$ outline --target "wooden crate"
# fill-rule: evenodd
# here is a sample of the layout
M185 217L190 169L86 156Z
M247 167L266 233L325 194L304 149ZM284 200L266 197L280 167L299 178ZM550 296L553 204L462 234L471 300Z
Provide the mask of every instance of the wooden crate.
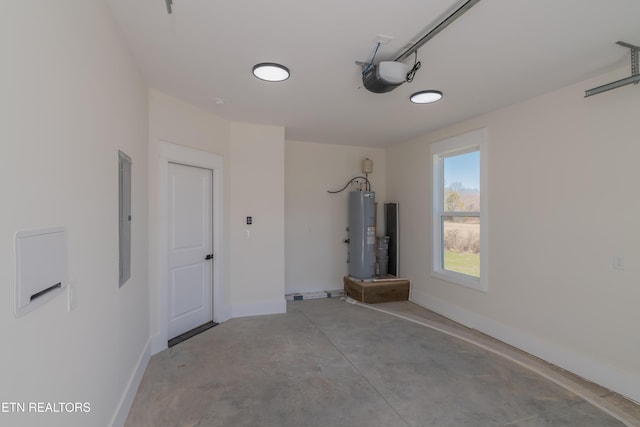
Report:
M386 302L408 300L409 296L410 280L399 278L377 279L370 281L365 281L353 278L349 276L344 276L344 289L348 296L358 301L372 304Z

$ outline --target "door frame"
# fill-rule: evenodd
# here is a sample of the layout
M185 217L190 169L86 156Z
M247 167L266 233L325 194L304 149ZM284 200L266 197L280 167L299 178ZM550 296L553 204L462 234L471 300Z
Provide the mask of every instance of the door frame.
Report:
M223 280L224 276L223 223L223 156L204 151L183 146L160 140L159 145L159 167L158 172L159 186L158 203L156 207L158 220L156 232L158 237L157 257L158 297L156 302L158 316L157 320L158 332L154 337L152 344L152 355L167 348L169 315L169 280L168 276L169 220L168 215L169 163L175 163L203 168L212 170L213 183L212 187L213 215L212 231L213 235L213 250L214 256L212 267L212 315L214 322L221 322L229 319L230 308L224 291Z

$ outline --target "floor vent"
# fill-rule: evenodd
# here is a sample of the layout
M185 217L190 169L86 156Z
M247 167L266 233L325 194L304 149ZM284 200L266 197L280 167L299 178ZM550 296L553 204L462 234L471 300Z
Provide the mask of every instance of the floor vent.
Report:
M294 293L285 295L286 300L290 301L294 301L314 299L344 297L344 290L333 290L331 291L323 291L303 293Z
M211 321L206 323L184 333L168 341L168 348L172 347L180 343L213 327L218 325L218 323Z

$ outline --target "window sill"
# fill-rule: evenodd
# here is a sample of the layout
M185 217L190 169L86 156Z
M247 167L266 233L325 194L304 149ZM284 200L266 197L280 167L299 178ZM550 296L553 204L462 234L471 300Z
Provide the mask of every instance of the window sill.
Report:
M482 279L467 275L450 271L444 270L436 270L431 273L433 277L449 282L463 286L479 291L484 292L488 292L487 286Z

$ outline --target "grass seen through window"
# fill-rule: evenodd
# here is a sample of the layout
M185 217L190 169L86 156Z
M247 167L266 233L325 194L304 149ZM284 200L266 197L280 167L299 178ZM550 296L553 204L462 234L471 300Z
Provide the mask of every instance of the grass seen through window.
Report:
M469 275L475 277L480 277L480 223L478 217L445 217L443 231L443 268L446 270Z

